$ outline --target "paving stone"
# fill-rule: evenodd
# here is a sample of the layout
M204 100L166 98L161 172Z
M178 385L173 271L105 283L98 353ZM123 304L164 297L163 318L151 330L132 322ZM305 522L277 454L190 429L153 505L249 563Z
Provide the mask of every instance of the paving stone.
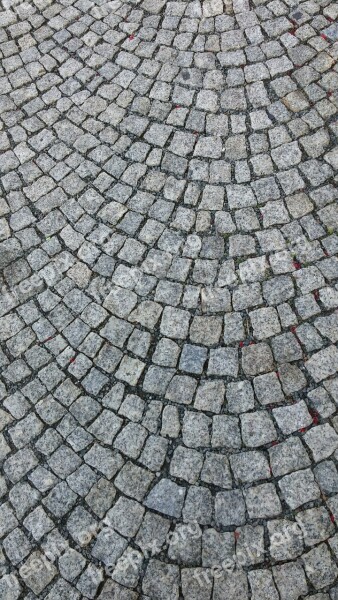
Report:
M333 583L336 577L336 566L331 557L330 553L326 544L320 544L318 547L303 555L303 560L305 571L315 589L320 589Z
M261 340L275 335L280 332L280 327L278 318L276 310L272 308L263 308L250 312L250 318L253 329L253 334L257 339Z
M106 514L106 522L111 524L118 532L127 537L134 537L141 523L144 512L144 509L138 503L127 498L120 497L112 509ZM131 514L133 515L133 523L130 522Z
M147 594L151 597L156 597L156 595L160 594L164 600L171 598L175 599L179 599L179 568L176 566L167 564L153 558L149 563L146 572L142 587L145 594Z
M213 529L207 529L203 532L202 543L202 564L206 567L212 567L216 565L221 565L226 560L232 560L235 549L234 537L230 532L220 533Z
M232 487L232 479L229 467L229 463L227 457L221 454L213 453L207 453L206 456L201 474L201 480L207 483L211 483L218 486L223 488L228 489Z
M337 460L338 333L336 168L337 54L336 5L328 0L317 2L214 0L187 2L133 0L94 7L85 2L5 8L0 16L2 191L0 199L0 263L3 277L0 304L0 395L1 529L3 545L0 596L9 599L43 597L52 600L88 598L219 600L311 597L320 600L338 597L336 581ZM112 526L100 522L110 517Z
M308 593L308 586L306 580L304 571L302 567L299 563L288 563L283 565L279 565L273 568L273 576L281 599L284 600L288 599L293 600L300 596Z
M270 478L270 469L269 464L263 453L253 451L239 454L235 454L230 457L231 468L234 474L235 479L240 483L243 482L253 482Z
M240 432L238 419L235 417L224 415L218 415L213 417L212 436L212 446L215 447L240 448L242 443Z
M232 491L220 492L216 495L215 504L215 515L216 523L220 526L241 525L245 523L245 506L242 493L238 490L234 490Z
M246 412L254 408L254 396L252 386L249 381L241 381L239 382L229 383L226 389L226 393L227 407L230 413L239 413Z
M289 475L285 475L279 482L279 486L284 497L291 509L294 509L302 505L319 497L320 493L319 489L315 482L313 475L310 469L304 469L306 470L301 470Z
M183 375L174 376L169 385L166 392L166 398L171 401L186 404L191 404L197 385L196 380L191 377Z
M183 420L182 432L183 440L186 446L191 447L209 446L210 442L210 427L211 419L205 415L186 411Z
M225 315L224 320L224 341L227 345L237 341L243 340L244 336L244 331L242 319L239 313L233 313L235 314Z
M208 577L208 570L199 568L185 568L181 570L182 591L184 598L190 598L193 600L198 598L201 593L209 600L211 597L212 589L212 585L211 581Z
M242 349L242 364L244 372L248 375L258 375L258 374L273 370L273 359L271 351L268 345L264 343L260 343L251 346L247 346Z
M210 346L215 344L219 341L221 333L222 327L222 321L220 317L194 317L190 329L190 338L193 343L206 345Z
M161 324L161 333L171 338L179 339L186 338L188 331L189 319L189 314L185 311L180 310L167 307L163 313Z
M55 486L52 490L44 500L45 505L51 513L57 517L63 516L68 513L71 508L75 504L77 496L69 487L64 481Z
M108 566L113 566L120 557L127 546L127 540L122 537L116 532L109 532L109 536L107 533L104 529L98 534L92 552L93 556L104 564Z
M278 371L283 390L287 395L300 390L305 387L307 382L305 377L302 371L295 365L288 363L283 364L279 365Z
M287 333L281 335L274 338L272 342L273 353L276 361L279 363L289 362L301 359L303 354L301 347L298 342L295 336L291 333Z
M268 405L284 401L284 396L277 375L274 371L263 375L259 375L254 378L253 383L256 396L259 402L264 405Z
M337 449L338 438L337 434L333 428L328 424L322 424L314 427L305 434L304 439L307 445L313 453L315 461L319 461L327 458Z
M86 569L81 575L78 581L76 586L80 593L90 598L94 598L99 586L102 582L103 578L102 570L97 568L95 565L90 564Z
M13 575L9 577L5 575L5 576L1 578L0 583L0 589L3 597L9 600L17 600L19 597L22 589L16 576Z
M183 372L184 371L193 374L201 374L205 363L207 358L207 349L202 347L189 344L185 344L183 348L179 365Z
M22 483L17 483L9 492L9 497L10 501L14 508L17 516L22 519L24 515L38 503L40 496L39 492L30 486L26 481Z
M258 411L254 413L249 413L241 415L241 426L243 443L250 447L257 447L268 443L276 439L277 435L274 425L269 415L266 411Z
M6 538L3 543L5 551L9 559L13 564L17 564L21 562L30 552L31 546L27 538L21 529L17 528L9 534Z
M168 551L168 557L170 558L179 564L190 566L198 565L200 563L201 555L201 536L198 536L196 532L191 531L190 526L183 524L177 524L170 541Z
M153 475L147 471L128 461L122 468L115 480L116 487L124 493L139 501L143 499L153 479Z
M100 478L97 483L92 486L88 494L85 499L87 504L95 514L102 518L110 507L113 501L116 494L116 490L110 482L103 478Z
M182 479L191 483L196 483L199 477L203 462L203 459L201 454L195 450L185 448L180 446L175 449L170 465L170 474L175 477Z
M296 519L302 530L304 540L307 546L312 546L320 542L325 540L330 536L334 534L335 530L328 513L324 508L313 508L301 512L297 515Z
M8 503L3 503L0 510L1 524L1 535L2 537L11 531L17 526L18 522L15 516Z
M150 554L155 555L159 553L166 542L166 537L168 533L170 525L170 521L161 516L151 512L146 512L146 513L136 538L136 543L141 549L144 555L146 556Z
M276 588L272 577L272 573L268 570L260 569L249 573L248 578L252 593L252 598L263 597L270 597L276 599L278 598L278 593Z
M57 571L53 564L46 560L46 559L41 552L33 552L26 562L22 565L19 571L20 575L28 587L32 590L34 594L41 594L45 588L53 579L56 575Z
M312 356L306 363L306 367L309 373L313 379L317 382L327 378L328 377L335 374L338 368L338 355L335 346L330 346L322 350Z
M167 479L163 479L157 484L153 488L145 501L145 505L149 508L151 508L169 516L179 517L180 516L184 501L185 492L184 488Z
M214 594L215 600L220 600L226 592L229 596L229 600L234 600L237 598L241 600L246 600L249 592L248 587L247 576L243 571L233 572L235 573L224 574L215 581Z
M307 427L312 424L312 418L303 400L292 405L277 408L273 409L272 414L276 421L278 426L285 435Z
M324 494L329 493L336 493L338 485L338 475L337 470L333 461L323 461L318 464L314 469L314 474L317 481L320 487Z
M141 425L133 423L128 423L124 429L117 436L114 442L114 447L116 448L126 455L132 458L137 458L140 453L144 443L147 436L147 431Z
M270 518L281 513L281 504L273 484L268 483L247 489L245 495L245 501L250 518Z
M185 504L183 512L183 517L186 522L191 522L205 525L211 523L213 511L213 498L210 491L204 487L191 486L187 493ZM198 531L193 533L197 537Z
M224 400L225 387L222 381L218 380L204 382L199 386L197 390L195 399L194 406L197 410L209 412L220 413Z
M272 557L278 561L289 560L294 559L301 555L304 549L304 544L302 534L302 529L297 522L287 519L275 519L277 520L272 520L268 523L269 543L269 549Z

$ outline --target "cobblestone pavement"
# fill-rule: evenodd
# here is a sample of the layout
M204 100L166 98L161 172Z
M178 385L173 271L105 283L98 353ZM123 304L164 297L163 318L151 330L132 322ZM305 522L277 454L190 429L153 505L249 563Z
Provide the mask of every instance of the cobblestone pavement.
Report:
M237 0L177 1L155 0L61 0L19 4L8 1L0 17L0 134L1 160L0 227L1 301L0 457L3 467L0 479L1 599L200 600L338 600L338 415L338 235L337 178L338 156L338 4L330 0Z

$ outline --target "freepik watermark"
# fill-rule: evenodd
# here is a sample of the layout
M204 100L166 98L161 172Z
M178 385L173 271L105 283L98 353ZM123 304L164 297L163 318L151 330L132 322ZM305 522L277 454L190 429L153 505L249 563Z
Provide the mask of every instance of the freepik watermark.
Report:
M241 528L231 532L234 537L234 543L229 545L229 553L221 563L209 565L203 569L194 569L192 575L201 588L211 584L213 580L221 578L238 570L260 564L266 566L271 556L284 555L283 548L293 546L297 543L297 538L303 539L306 533L304 526L300 523L288 521L285 527L269 536L269 546L265 547L263 537L263 532L249 540L244 535ZM181 549L201 540L203 536L203 530L197 521L177 524L175 529L168 532L164 539L151 538L148 542L140 547L134 548L129 545L119 558L115 561L102 561L105 575L110 578L120 577L127 572L133 572L138 576L145 560L150 559L169 549L173 551L177 545ZM69 548L69 542L61 537L49 540L43 552L38 552L20 568L19 573L24 580L37 577L43 571L54 570L54 564ZM113 545L117 534L109 517L107 515L103 520L85 529L74 533L77 544L82 548L92 545L99 539L101 544ZM19 584L15 575L1 572L9 587L15 587ZM103 571L93 570L92 575L87 570L87 575L97 582L98 576L103 580ZM324 530L319 533L319 538L325 540L328 532ZM311 566L306 565L307 574L311 573Z
M273 269L265 255L244 258L233 271L234 283L223 282L221 272L219 278L213 286L207 286L204 291L211 303L213 292L228 287L234 292L239 285L262 281L269 277L269 270L273 270L273 276L290 274L308 264L303 259L311 250L311 244L303 235L293 240L287 241L284 249L271 255L270 260L273 264ZM88 265L75 257L67 250L63 250L56 258L52 260L39 271L34 273L13 287L6 284L1 287L1 298L3 306L7 303L9 307L14 307L20 303L34 296L46 287L54 287L71 268L81 264L85 270ZM124 268L126 287L132 290L141 282L144 276L149 277L162 273L164 260L179 258L187 258L193 260L198 257L200 247L196 235L189 235L186 241L189 245L190 254L186 252L176 252L168 253L158 250L151 251L140 266L135 266L119 261L116 266L113 277L117 267ZM113 282L110 278L101 276L93 267L87 283L91 279L91 289L98 300L103 300L109 293L113 285L119 285L118 279ZM96 246L109 257L115 258L119 250L115 250L113 240L114 233L112 231ZM4 265L10 265L10 261L4 256ZM224 263L219 263L221 268ZM225 260L229 257L224 256Z

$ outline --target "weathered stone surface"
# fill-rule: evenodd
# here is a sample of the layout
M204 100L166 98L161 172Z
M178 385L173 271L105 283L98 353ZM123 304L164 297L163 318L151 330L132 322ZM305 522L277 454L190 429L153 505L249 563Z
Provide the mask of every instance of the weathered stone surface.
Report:
M337 600L338 438L338 326L337 89L337 7L334 1L209 0L170 3L164 0L7 2L0 13L0 142L1 164L0 209L0 462L1 599L38 598L49 600L179 600L260 600Z

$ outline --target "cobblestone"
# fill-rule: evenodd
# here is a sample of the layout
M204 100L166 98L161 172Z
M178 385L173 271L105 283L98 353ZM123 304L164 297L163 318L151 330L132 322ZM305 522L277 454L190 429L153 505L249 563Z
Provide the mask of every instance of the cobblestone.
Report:
M0 597L7 600L62 599L177 600L337 599L338 389L338 213L337 208L338 12L334 1L248 0L59 0L32 2L4 2L0 12L0 147L2 154L0 181L0 459L3 465L0 480Z

